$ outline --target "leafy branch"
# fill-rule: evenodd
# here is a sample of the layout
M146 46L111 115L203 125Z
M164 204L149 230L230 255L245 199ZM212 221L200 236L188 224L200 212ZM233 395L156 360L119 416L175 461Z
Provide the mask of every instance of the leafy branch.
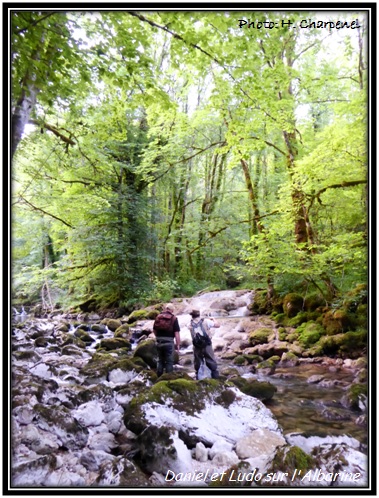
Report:
M72 146L76 144L71 138L66 136L62 133L59 130L59 129L47 123L34 119L29 119L29 124L33 124L41 127L46 129L50 131L68 145L72 145ZM68 130L63 130L66 131Z
M203 247L207 245L208 242L219 234L232 226L234 226L247 223L251 223L252 219L247 219L249 220L242 220L238 222L227 225L215 231L209 231L207 232L211 235L210 236L197 246L190 251L189 252L190 256L192 254ZM258 221L263 218L274 215L279 213L279 210L275 210L270 213L266 213L265 215L256 216L255 215L254 220Z
M320 204L322 204L320 197L324 192L330 189L345 188L351 187L367 183L367 180L357 180L353 181L343 181L340 183L327 186L321 189L316 193L312 195L308 196L311 198L309 209L311 208L315 200L317 199Z
M42 213L58 221L59 221L65 225L70 228L74 228L73 225L72 225L64 220L48 212L41 208L34 205L29 201L23 197L21 195L20 197L24 203L31 207L34 210Z

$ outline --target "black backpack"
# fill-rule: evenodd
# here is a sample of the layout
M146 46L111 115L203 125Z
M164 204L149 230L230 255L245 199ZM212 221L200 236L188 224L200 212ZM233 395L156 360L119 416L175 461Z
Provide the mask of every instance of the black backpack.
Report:
M203 326L203 319L202 319L198 322L191 321L191 326L193 330L193 334L192 341L194 346L198 348L204 348L212 343ZM196 331L196 329L200 329L202 333Z
M176 316L171 313L167 311L164 311L158 315L155 320L154 324L154 328L159 334L163 336L166 334L170 336L173 335L174 323Z

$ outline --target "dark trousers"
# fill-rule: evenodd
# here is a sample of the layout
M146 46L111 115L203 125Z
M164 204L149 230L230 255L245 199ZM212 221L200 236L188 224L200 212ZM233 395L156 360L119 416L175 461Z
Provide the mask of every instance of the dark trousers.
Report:
M165 340L157 339L158 362L157 369L157 373L158 377L162 375L164 371L167 373L173 372L174 356L174 343L173 339L171 340Z
M198 378L198 372L201 365L202 361L205 361L206 365L211 371L211 377L215 379L219 378L219 374L216 360L214 354L213 350L212 345L209 345L204 348L199 348L195 347L193 348L194 354L194 365L196 374L196 378Z

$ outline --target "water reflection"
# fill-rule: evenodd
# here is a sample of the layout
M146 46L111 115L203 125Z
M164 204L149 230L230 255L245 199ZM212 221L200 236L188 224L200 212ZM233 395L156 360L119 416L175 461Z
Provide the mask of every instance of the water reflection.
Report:
M278 388L273 399L267 405L274 414L286 433L297 432L304 432L310 435L350 435L365 445L368 439L367 428L356 424L356 420L362 413L346 408L341 404L341 400L345 393L346 389L352 382L354 377L352 372L345 369L332 373L326 365L301 365L296 367L277 368L275 375L259 379L269 381ZM312 375L321 375L325 380L325 384L308 384L307 379ZM343 385L334 382L344 380Z

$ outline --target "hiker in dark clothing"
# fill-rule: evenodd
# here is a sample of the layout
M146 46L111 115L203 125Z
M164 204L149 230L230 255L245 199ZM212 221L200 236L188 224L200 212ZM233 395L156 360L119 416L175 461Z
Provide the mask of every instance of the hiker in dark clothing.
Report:
M158 377L162 375L164 371L167 373L173 372L174 356L174 339L178 353L180 346L180 329L177 317L174 314L174 306L170 303L165 305L163 312L158 315L154 321L153 330L156 337L158 356L158 360L157 373Z
M211 377L215 379L219 378L219 374L217 364L212 346L211 340L208 340L208 344L200 345L193 345L194 359L194 365L196 374L196 378L198 381L198 373L203 360L211 372ZM189 328L193 341L197 332L201 335L205 332L210 339L213 334L209 333L211 329L220 327L219 323L215 322L214 318L204 318L200 319L200 310L192 310L190 314L192 318Z

